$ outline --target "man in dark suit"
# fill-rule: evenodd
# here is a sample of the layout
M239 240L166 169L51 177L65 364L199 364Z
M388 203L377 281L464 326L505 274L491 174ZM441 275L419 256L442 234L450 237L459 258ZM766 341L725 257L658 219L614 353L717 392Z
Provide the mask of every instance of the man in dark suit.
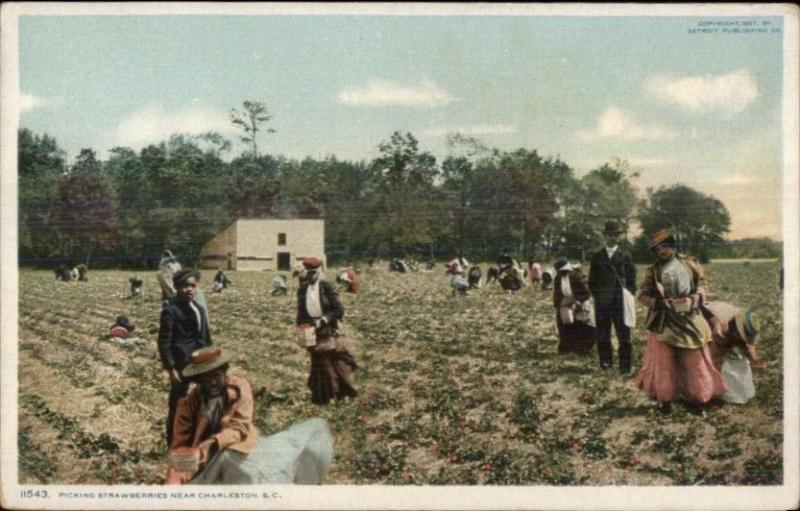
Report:
M615 221L608 221L603 231L604 246L592 256L589 273L589 287L594 299L597 333L598 352L601 367L608 370L613 364L613 351L611 343L611 327L613 323L619 343L619 366L621 374L629 374L631 370L631 357L630 328L624 324L624 311L623 284L634 296L636 291L636 270L630 255L619 246L620 236L623 231Z
M163 367L168 373L171 385L169 396L169 409L166 427L167 444L171 446L174 419L178 400L187 395L190 382L181 377L181 372L191 361L193 352L201 348L212 345L207 313L204 307L195 302L200 274L194 270L182 270L175 274L172 279L176 292L176 298L163 306L161 314L159 335L157 343L159 356Z

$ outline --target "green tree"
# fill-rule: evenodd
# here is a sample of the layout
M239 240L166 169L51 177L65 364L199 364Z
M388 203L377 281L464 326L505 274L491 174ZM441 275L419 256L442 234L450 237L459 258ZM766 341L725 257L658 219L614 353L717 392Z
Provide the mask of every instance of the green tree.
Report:
M640 204L638 218L643 231L638 243L639 247L645 246L650 235L661 229L668 229L675 237L679 250L698 256L703 261L707 260L709 252L714 248L725 243L724 236L730 229L730 215L724 204L715 197L701 193L685 185L678 184L667 187L662 186L656 190L648 189L646 199Z
M372 161L370 167L378 184L375 195L365 204L365 208L373 215L380 235L375 241L375 250L385 250L392 254L398 255L412 252L433 251L434 235L433 222L437 221L433 208L434 180L439 176L435 157L428 152L420 151L417 139L410 133L402 134L394 131L389 141L379 144L380 156Z
M57 203L58 189L58 180L64 175L66 168L64 151L59 148L55 139L47 135L36 135L27 129L20 129L18 133L18 177L19 231L18 238L20 258L41 258L49 256L57 249L56 232L50 222L53 206Z
M443 222L438 224L442 229L440 235L443 239L446 250L454 251L460 256L465 256L467 251L474 250L472 241L477 233L471 232L470 225L476 220L471 213L478 198L475 166L480 160L491 156L491 151L478 140L472 137L463 136L459 133L452 133L447 136L448 155L442 163L441 168L442 181L441 190L442 198L436 202L443 206L444 211L441 217L449 219L449 225Z
M281 194L281 181L279 177L279 169L281 162L271 156L266 155L253 158L246 156L238 157L230 163L229 177L230 181L227 191L231 218L237 218L242 217L257 218L277 215L279 209L278 200Z
M615 221L621 224L626 233L633 217L637 201L636 192L632 180L638 177L639 173L631 168L626 160L617 159L611 164L607 163L585 175L581 180L585 189L586 199L584 206L589 209L588 219L592 222L594 228L599 232L607 221Z
M238 110L234 108L230 110L230 118L232 123L243 131L244 135L240 137L241 141L251 146L251 156L254 160L258 158L257 136L259 131L265 131L272 134L276 131L272 128L263 128L262 125L270 121L273 117L267 110L266 106L263 102L244 100L242 110Z
M120 244L116 247L118 258L123 261L130 262L139 261L144 263L146 259L143 249L147 243L147 235L145 222L146 214L152 207L151 199L152 191L140 159L135 151L127 147L115 147L110 150L109 160L105 162L104 167L105 172L111 180L117 199L117 213L119 224Z
M493 192L492 203L493 209L487 217L492 219L494 226L494 244L495 251L506 246L521 254L530 253L541 238L558 209L558 205L552 181L554 172L560 170L560 166L541 158L535 150L517 149L516 151L500 154L497 159L492 188Z
M62 244L62 255L75 256L79 254L84 258L84 263L89 265L92 254L98 250L110 250L119 243L118 225L112 190L107 178L103 175L101 163L92 149L82 149L75 162L70 169L68 174L62 177L58 185L58 201L52 213L52 223L58 230L59 238Z

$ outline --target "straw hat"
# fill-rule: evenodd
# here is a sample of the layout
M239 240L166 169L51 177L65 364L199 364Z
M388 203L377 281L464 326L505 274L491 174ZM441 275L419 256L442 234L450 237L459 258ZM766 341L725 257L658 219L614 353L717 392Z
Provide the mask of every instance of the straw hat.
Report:
M671 233L665 229L662 229L657 232L651 236L649 247L651 249L655 248L661 244L669 244L674 247L675 240Z
M737 337L745 341L749 344L755 343L757 341L760 324L757 319L753 317L751 310L749 308L743 311L740 310L735 316L734 321Z
M182 370L182 375L187 378L194 377L214 370L228 363L230 358L226 355L222 354L220 348L216 346L211 346L197 350L192 353L192 358L190 364Z

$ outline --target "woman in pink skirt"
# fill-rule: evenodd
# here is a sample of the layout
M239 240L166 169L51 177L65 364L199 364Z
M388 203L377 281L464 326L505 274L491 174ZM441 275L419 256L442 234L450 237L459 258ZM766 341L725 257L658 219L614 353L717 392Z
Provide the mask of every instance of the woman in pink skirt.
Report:
M652 236L650 246L657 258L656 262L648 268L637 298L648 310L646 321L646 346L642 368L637 379L637 385L660 403L664 411L669 411L672 402L680 395L695 405L705 404L715 396L721 395L726 389L723 379L713 363L708 347L712 337L710 328L699 309L705 298L706 292L703 268L693 259L677 253L675 249L675 240L667 230L661 230Z

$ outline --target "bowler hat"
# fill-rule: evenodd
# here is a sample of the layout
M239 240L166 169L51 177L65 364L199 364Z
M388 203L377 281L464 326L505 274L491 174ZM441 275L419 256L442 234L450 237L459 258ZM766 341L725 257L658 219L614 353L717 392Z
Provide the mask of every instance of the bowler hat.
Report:
M669 244L670 246L674 246L675 240L671 233L665 229L662 229L657 232L651 236L649 247L651 250L662 244Z
M226 365L229 361L229 357L221 352L220 348L216 346L211 346L199 349L193 352L190 364L182 370L182 375L187 378L192 378L202 374L207 373Z
M194 277L199 281L201 276L197 270L185 269L180 271L173 275L173 283L176 287L181 284L189 278Z
M616 235L622 234L623 230L617 222L613 221L608 221L605 225L603 232L603 234L618 234Z
M760 325L757 319L753 317L752 312L749 308L743 311L740 310L736 315L734 319L734 323L736 331L735 334L741 339L750 344L752 344L756 342Z
M304 259L302 263L305 268L309 270L315 270L319 268L323 264L322 260L315 257L311 257Z

